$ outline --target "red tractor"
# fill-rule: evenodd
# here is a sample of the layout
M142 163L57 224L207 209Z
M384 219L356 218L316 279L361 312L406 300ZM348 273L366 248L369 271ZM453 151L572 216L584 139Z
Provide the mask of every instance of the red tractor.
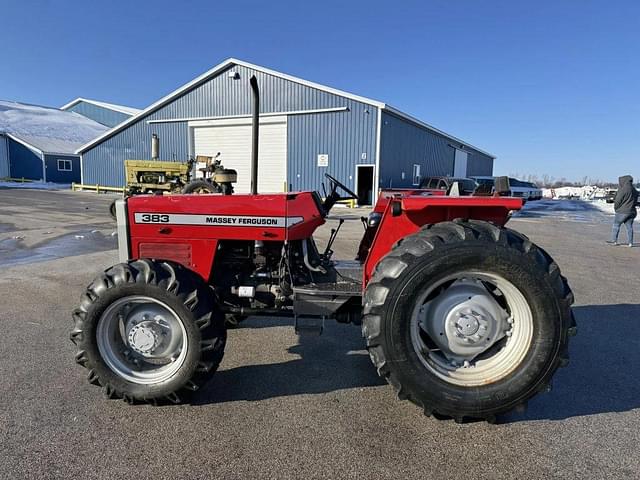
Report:
M289 316L298 330L322 325L326 318L361 325L369 354L378 373L396 389L399 398L409 400L436 417L495 419L498 414L523 406L535 393L548 389L555 369L568 363L568 337L577 331L570 306L574 297L552 258L523 235L505 227L510 211L520 209L522 200L505 197L465 197L397 195L381 199L369 219L356 261L332 260L331 240L321 253L312 236L337 201L357 197L346 186L327 174L331 186L324 200L314 191L257 195L257 147L259 99L256 80L250 79L254 94L254 124L251 195L141 195L118 201L117 209L120 262L99 275L88 287L75 311L71 340L78 346L76 361L88 370L88 381L101 387L107 397L135 401L179 403L198 390L220 365L226 342L225 316Z

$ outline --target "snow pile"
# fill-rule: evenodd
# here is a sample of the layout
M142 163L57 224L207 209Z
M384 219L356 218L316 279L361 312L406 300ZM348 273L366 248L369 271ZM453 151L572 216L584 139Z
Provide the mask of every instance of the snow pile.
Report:
M605 199L609 189L588 185L587 186L577 187L563 187L547 189L548 188L543 189L543 198L560 199L571 199L596 200Z
M612 203L606 203L605 201L601 200L596 200L589 202L592 205L597 208L604 213L610 215L614 215L615 213L614 208L614 204Z
M0 179L0 188L21 188L28 189L51 190L63 190L70 189L71 185L69 184L63 184L47 182L19 182L1 181Z
M0 100L0 133L7 133L46 153L73 154L76 149L107 131L107 127L76 113L52 108Z

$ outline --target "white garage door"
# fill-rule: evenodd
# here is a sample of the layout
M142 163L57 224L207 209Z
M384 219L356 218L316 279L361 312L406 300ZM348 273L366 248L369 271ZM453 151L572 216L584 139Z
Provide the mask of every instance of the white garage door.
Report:
M193 132L193 146L195 155L215 156L219 151L219 157L224 167L237 170L238 180L234 187L236 193L246 193L250 192L251 170L251 119L242 119L231 119L189 122ZM259 140L258 187L259 193L271 193L284 191L286 179L287 147L287 130L286 117L269 117L260 119Z

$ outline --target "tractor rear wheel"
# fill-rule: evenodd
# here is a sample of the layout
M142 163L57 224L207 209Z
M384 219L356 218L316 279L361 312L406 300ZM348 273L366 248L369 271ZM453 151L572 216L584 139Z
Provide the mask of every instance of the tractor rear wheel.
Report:
M201 194L218 193L214 185L209 182L205 180L194 180L189 183L184 187L183 192L185 194Z
M568 364L568 336L576 333L576 327L570 307L574 298L557 265L545 251L517 232L485 222L473 221L444 222L427 227L401 240L378 264L365 293L363 328L370 356L380 375L396 388L400 399L408 399L422 408L426 414L453 418L459 421L472 418L494 420L497 415L525 405L529 398L550 387L551 378L558 367Z
M73 313L74 326L70 339L79 347L75 360L89 371L88 381L101 387L108 398L121 398L130 402L138 400L154 403L167 401L178 403L197 390L217 368L222 360L226 339L224 316L217 310L213 294L205 283L194 273L176 263L141 259L113 266L91 283L82 297L80 305Z

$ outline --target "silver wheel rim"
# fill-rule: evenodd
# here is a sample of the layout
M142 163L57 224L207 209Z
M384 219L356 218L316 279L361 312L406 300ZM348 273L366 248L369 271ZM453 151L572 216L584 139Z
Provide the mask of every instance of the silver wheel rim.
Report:
M98 322L96 335L98 349L103 360L112 371L127 381L143 385L157 384L167 381L181 368L185 361L187 353L187 335L183 322L173 309L163 302L147 296L128 296L119 299L111 304L102 315Z
M528 302L518 288L503 277L491 273L468 271L449 276L432 285L421 294L412 313L411 324L411 338L414 349L423 365L439 378L451 384L467 387L473 387L491 384L503 379L518 367L529 350L533 335L533 317Z

